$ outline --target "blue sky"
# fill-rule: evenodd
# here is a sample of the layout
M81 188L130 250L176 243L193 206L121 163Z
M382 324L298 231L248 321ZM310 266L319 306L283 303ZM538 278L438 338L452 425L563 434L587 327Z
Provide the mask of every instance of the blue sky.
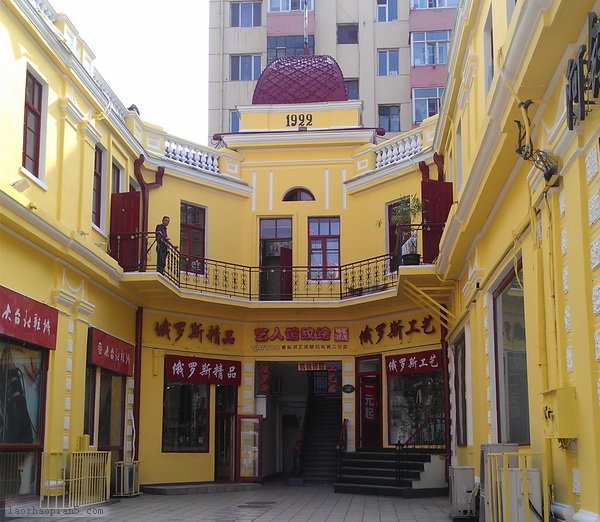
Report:
M95 66L126 107L134 103L139 108L142 119L162 127L167 133L201 144L207 144L208 78L208 0L171 0L167 2L151 0L103 0L99 2L88 0L49 0L56 11L66 13L96 57Z

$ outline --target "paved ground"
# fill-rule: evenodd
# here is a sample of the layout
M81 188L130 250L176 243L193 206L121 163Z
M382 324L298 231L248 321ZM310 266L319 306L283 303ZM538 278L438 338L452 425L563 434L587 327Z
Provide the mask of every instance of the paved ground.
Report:
M66 517L62 514L34 516L6 511L6 522L18 516L20 521L41 519L65 522L76 522L85 520L125 522L166 522L189 521L222 522L252 521L263 522L388 522L396 521L409 522L445 522L449 521L450 503L448 498L409 499L351 494L334 493L332 486L292 487L279 483L266 484L257 490L200 494L176 495L155 495L143 494L137 497L126 498L112 504L88 508L92 512L86 513L87 508L79 508L79 512Z

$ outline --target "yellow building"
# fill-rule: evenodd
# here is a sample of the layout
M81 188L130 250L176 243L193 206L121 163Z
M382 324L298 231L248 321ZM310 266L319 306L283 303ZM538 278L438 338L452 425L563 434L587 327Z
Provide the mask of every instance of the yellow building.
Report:
M508 486L528 477L526 493L540 513L559 512L578 521L598 520L599 416L597 250L598 112L572 89L565 97L566 71L573 86L576 68L568 64L598 25L587 21L595 3L464 1L459 10L443 112L417 129L386 141L377 129L362 127L361 102L347 99L340 67L327 56L287 57L263 70L251 105L239 107L240 132L220 135L217 149L190 143L142 120L134 106L127 110L93 67L93 54L66 16L57 14L46 1L10 0L0 7L2 100L0 323L0 467L2 491L9 499L67 497L70 504L103 501L102 494L74 499L76 462L101 465L116 494L130 494L140 484L257 481L275 474L336 482L336 490L413 496L444 492L465 466L477 483L486 520L510 520L515 507ZM354 481L349 470L355 457L392 460L392 473ZM596 98L593 53L582 52L586 99ZM396 477L396 455L416 459L418 469ZM478 490L472 485L462 499L471 510ZM581 106L588 108L573 121L564 117Z
M598 156L600 111L596 107L598 96L598 2L544 1L540 2L474 1L462 1L449 60L450 75L433 149L444 155L455 202L445 227L436 271L443 280L457 282L451 308L458 319L449 332L453 417L453 464L472 466L481 481L481 506L492 519L516 520L515 496L503 494L513 505L498 504L498 484L514 481L514 471L503 475L503 468L530 468L531 498L538 512L543 501L562 519L581 521L600 520L600 378L598 274ZM520 452L522 459L485 458L485 454ZM481 467L487 461L488 477Z

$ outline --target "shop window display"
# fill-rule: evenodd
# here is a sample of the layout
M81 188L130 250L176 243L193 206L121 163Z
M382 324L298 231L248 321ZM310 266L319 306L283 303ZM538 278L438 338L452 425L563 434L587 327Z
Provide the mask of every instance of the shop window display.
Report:
M37 480L38 453L41 442L41 422L42 410L44 357L42 351L7 342L0 341L0 496L10 497L34 494Z
M388 378L389 396L389 440L391 444L411 442L412 443L439 444L444 442L443 420L444 416L444 393L443 380L441 372L427 372L429 373L410 374Z
M208 402L208 388L206 384L172 382L166 381L164 389L163 412L163 439L162 444L163 452L208 452L207 420L208 416L207 406Z

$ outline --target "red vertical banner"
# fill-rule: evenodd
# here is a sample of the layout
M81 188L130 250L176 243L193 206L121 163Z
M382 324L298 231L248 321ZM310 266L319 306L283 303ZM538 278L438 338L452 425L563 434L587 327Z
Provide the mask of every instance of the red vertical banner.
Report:
M270 390L270 365L259 365L259 393L264 394L269 394Z
M337 391L337 366L333 365L329 365L327 369L327 392L330 394L335 394Z
M373 383L365 383L363 387L362 402L362 416L364 422L368 423L377 421L378 402L377 391L377 386Z

